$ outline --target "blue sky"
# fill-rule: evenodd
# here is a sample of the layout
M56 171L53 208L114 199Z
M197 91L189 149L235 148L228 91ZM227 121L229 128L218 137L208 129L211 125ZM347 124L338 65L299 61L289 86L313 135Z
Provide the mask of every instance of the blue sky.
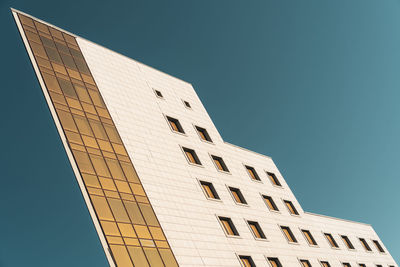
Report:
M108 266L105 257L35 76L8 7L14 7L158 69L192 83L224 139L230 142L272 157L305 210L372 224L374 228L396 260L400 261L399 229L400 147L400 48L400 2L395 0L275 1L106 1L17 1L1 0L0 4L1 54L0 68L2 76L0 111L2 115L0 164L1 168L0 205L0 266Z

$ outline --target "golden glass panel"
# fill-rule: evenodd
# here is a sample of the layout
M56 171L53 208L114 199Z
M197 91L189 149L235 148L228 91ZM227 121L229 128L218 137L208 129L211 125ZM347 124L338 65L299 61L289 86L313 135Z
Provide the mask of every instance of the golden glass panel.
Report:
M99 176L110 177L111 177L104 160L102 157L95 155L90 154L90 157L92 161L94 168L96 172Z
M69 49L65 44L58 42L57 41L56 45L59 52L69 55L70 54ZM66 64L64 65L69 65L67 64ZM64 62L65 64L65 61Z
M97 214L100 220L109 220L114 221L111 211L107 203L106 198L100 196L90 195L90 197L91 199Z
M165 237L160 227L155 227L149 226L149 229L153 237L153 239L164 240L165 240Z
M99 116L106 118L111 119L111 117L106 109L102 108L96 106L96 109Z
M136 236L136 235L131 224L122 223L118 223L118 226L122 235L122 236L126 237L130 237L135 238Z
M89 93L91 97L94 104L94 105L102 107L105 107L105 105L100 95L97 91L92 90L88 90Z
M203 131L198 131L201 138L202 139L206 141L207 141L207 139Z
M102 188L101 187L97 178L97 176L88 174L82 173L82 177L85 183L85 185L94 187L98 188Z
M65 131L66 136L69 142L76 143L83 145L83 143L81 139L79 134L75 133L76 132Z
M106 161L107 164L111 172L112 177L115 179L125 180L125 178L121 168L117 160L115 160L107 158ZM102 140L98 140L100 145L100 141Z
M139 239L140 243L143 247L156 247L154 241L149 239Z
M104 190L105 195L109 198L115 198L120 199L120 197L118 193L119 192L113 191Z
M138 237L140 238L151 239L151 236L149 231L147 227L148 226L140 225L134 225L135 232L136 232Z
M107 140L107 136L105 131L101 123L96 121L92 120L89 119L89 122L96 138L103 139ZM83 105L85 104L83 103L82 103Z
M45 33L50 34L50 33L47 26L39 22L35 21L34 22L35 24L37 29L40 31L41 31Z
M107 178L99 177L99 179L103 189L112 190L112 191L116 191L116 186L115 188L114 181L111 179Z
M139 183L139 180L135 170L134 169L131 163L120 162L122 168L125 174L128 181L130 182Z
M86 112L91 113L95 115L97 114L95 109L93 105L86 103L82 103L83 107L85 111Z
M47 67L45 68L51 69L52 67L50 63L51 62L40 57L35 57L38 64L40 66Z
M106 236L107 241L109 244L124 245L123 239L121 237L113 236Z
M56 63L52 62L51 64L52 64L53 68L56 72L63 73L61 74L67 75L66 69L62 66Z
M145 219L146 223L150 226L159 226L159 224L156 217L154 212L149 204L139 203L139 206L142 213Z
M269 261L272 267L279 267L277 261L274 259L270 259Z
M82 138L85 145L86 146L97 148L98 148L97 143L95 138L83 135L82 134Z
M250 225L251 229L256 237L257 238L262 238L262 237L256 226L257 225L251 224Z
M66 75L62 74L58 72L55 72L55 75L59 78L66 80L67 80L71 79Z
M237 203L242 203L242 202L237 192L238 191L235 191L231 190L231 192L234 198Z
M232 230L231 226L227 220L221 220L222 223L225 230L228 235L234 235L233 228Z
M133 267L133 265L126 248L125 246L117 245L110 245L111 250L113 254L115 260L118 266L125 267Z
M104 194L102 190L97 188L90 187L86 187L89 194L91 195L95 195L104 196Z
M48 47L44 47L44 49L45 49L50 60L58 63L63 64L63 63L59 54L56 50Z
M43 73L49 74L51 75L55 75L55 73L50 69L48 69L42 66L39 66L39 68L42 74Z
M137 202L144 203L149 203L148 199L146 198L148 197L140 196L135 196Z
M95 115L88 113L86 113L87 118L95 120L100 121L99 117Z
M57 78L58 81L62 91L65 95L73 98L77 99L77 96L75 91L73 87L71 82L67 80L59 78Z
M81 116L84 116L85 115L83 111L75 109L71 107L71 109L70 107L71 113Z
M74 86L80 100L86 102L91 103L91 101L86 89L80 85L74 83Z
M78 151L86 152L85 147L77 144L71 143L70 145L71 149L80 150Z
M129 246L127 247L130 255L136 267L137 266L144 267L148 267L149 265L147 261L144 253L142 248L141 247L137 247Z
M32 49L33 53L34 54L36 55L47 59L47 57L46 52L42 45L38 44L34 42L30 42L30 45Z
M123 145L116 144L112 143L112 145L114 149L115 153L123 155L128 156Z
M103 117L99 117L101 121L101 122L111 125L113 125L113 121L109 119L107 119Z
M38 34L41 36L43 36L49 39L52 39L51 35L48 34L40 31L38 31Z
M90 161L87 153L79 151L73 150L73 153L78 166L81 172L85 172L91 174L95 174L94 170Z
M77 67L76 67L73 59L72 56L61 53L60 54L60 55L63 61L65 66L71 69L77 70Z
M163 260L166 267L178 267L178 265L175 259L171 250L169 249L159 249L159 252Z
M35 27L32 19L29 18L23 15L19 14L18 15L20 20L22 24L28 25L34 28Z
M64 38L66 41L67 42L74 45L78 45L74 37L65 33L63 33Z
M78 116L74 115L73 118L74 116L75 121L80 133L83 134L90 136L93 136L91 129L87 120L85 117Z
M245 258L241 258L242 265L245 267L252 267L250 262L249 259Z
M86 74L90 74L89 68L87 66L84 60L83 60L76 58L75 57L75 62L77 66L79 71L82 73ZM72 53L72 48L71 51Z
M128 238L124 237L125 244L129 246L129 245L136 246L140 246L139 240L136 238Z
M99 139L98 141L100 148L101 149L108 152L112 153L114 152L112 147L111 146L110 142Z
M56 37L60 39L63 39L61 32L55 29L50 27L49 29L52 36Z
M129 217L128 216L123 205L121 200L117 199L113 199L109 198L108 201L115 218L115 220L119 222L123 222L130 223Z
M67 106L60 104L56 102L53 103L55 108L61 110L63 110L67 112L70 112L69 108Z
M120 193L122 199L131 201L135 201L135 197L134 199L133 195L124 193Z
M35 33L37 33L36 29L28 26L24 24L22 25L26 33L28 31Z
M206 193L206 195L210 198L214 198L215 200L215 197L209 185L207 184L202 184L202 186L204 189Z
M117 159L116 155L113 153L108 152L103 150L102 152L103 152L104 157L115 159Z
M53 76L48 74L42 73L42 76L45 82L47 89L51 91L56 92L60 94L62 93L61 89L57 81L56 77Z
M185 153L189 161L190 162L196 164L196 161L193 155L190 151L185 151Z
M179 132L179 130L176 123L173 121L169 121L170 124L173 130Z
M27 37L27 39L35 42L39 44L41 43L39 36L39 35L36 34L32 32L28 31L25 32L25 33Z
M56 49L55 42L54 44L53 40L50 39L43 36L40 36L40 39L43 45L47 47L50 47Z
M150 266L163 266L163 263L159 254L157 250L158 249L152 248L144 248L145 253L148 260L150 264Z
M131 193L130 188L127 182L116 180L115 183L119 192L126 193L130 194Z
M290 242L294 242L294 241L290 233L289 234L289 230L286 228L282 228L283 231L285 235Z
M116 143L117 143L121 144L122 142L114 126L106 125L104 125L104 127L111 142Z
M79 50L80 49L75 49L71 48L74 46L67 45L70 47L70 52L72 56L76 59L76 58L83 59L84 59L83 56Z
M67 68L68 73L70 77L75 79L80 80L81 78L79 72L76 71L71 69Z
M62 125L64 129L73 131L77 131L77 129L75 125L74 121L70 113L64 112L66 111L57 110L57 113Z
M146 196L146 195L143 188L140 184L136 184L130 183L130 187L131 187L133 193L136 195Z
M165 241L155 240L156 246L159 248L169 248L168 244L169 243Z
M129 216L133 224L145 224L144 220L142 216L137 203L135 202L127 201L123 200L124 203Z
M102 156L102 155L99 149L92 148L90 147L86 147L86 148L88 152L88 153L100 156Z
M88 75L82 74L82 77L85 83L89 83L90 84L95 85L95 83L92 77Z
M82 110L82 108L79 101L68 97L66 97L67 102L70 107L73 108L80 110Z
M218 159L214 159L214 161L218 169L223 171L223 168L221 163Z

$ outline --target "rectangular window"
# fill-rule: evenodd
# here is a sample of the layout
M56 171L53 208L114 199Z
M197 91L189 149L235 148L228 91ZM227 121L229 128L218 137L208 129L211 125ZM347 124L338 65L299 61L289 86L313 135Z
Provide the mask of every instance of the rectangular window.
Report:
M351 264L349 263L343 263L343 267L351 267Z
M201 139L205 141L212 142L212 140L209 135L206 129L198 126L195 126L196 129Z
M278 258L273 257L272 259L272 257L268 257L268 262L270 263L271 267L282 267L282 266Z
M192 109L191 108L191 106L189 102L188 101L184 101L183 99L183 102L186 108Z
M229 172L229 171L226 165L221 157L215 156L213 155L211 156L218 170L222 171Z
M279 210L272 198L272 197L264 195L262 196L266 204L270 210L275 211L279 211Z
M332 235L328 233L324 233L324 234L328 241L331 246L331 247L335 248L339 248L339 247Z
M231 219L227 217L218 217L223 227L226 234L230 236L239 236L239 234L234 225Z
M162 98L163 98L163 96L161 92L162 91L156 90L154 88L154 91L157 97Z
M247 204L246 200L245 199L240 190L240 189L232 187L228 187L230 191L232 196L234 199L236 203L243 204Z
M214 187L211 182L200 181L201 187L202 185L203 190L208 198L213 199L220 199Z
M380 243L376 240L373 240L373 242L379 252L384 253L385 252L383 248Z
M172 130L176 132L183 133L185 133L178 119L173 118L168 116L166 116L167 119Z
M285 226L280 226L285 236L289 242L297 243L297 240L289 227Z
M189 148L182 147L183 150L189 162L193 164L201 165L201 163L196 153L193 149L189 149Z
M366 267L366 265L362 263L361 264L360 262L359 267Z
M261 181L261 180L256 171L254 168L255 167L252 167L245 165L245 167L252 180Z
M310 231L308 230L301 230L309 244L312 245L316 246L317 244Z
M267 172L267 174L269 178L273 184L273 185L277 186L281 186L281 184L274 173L270 172Z
M380 264L377 264L376 267L384 267Z
M294 215L299 215L298 211L296 209L291 201L285 200L284 201L284 202L290 213Z
M247 221L247 222L249 225L255 238L262 239L266 239L266 237L261 228L258 222L252 221Z
M331 267L328 261L322 261L320 262L323 267Z
M308 260L300 260L301 265L304 267L312 267L312 266Z
M369 245L364 238L359 238L360 242L366 251L372 251L371 247Z
M245 256L241 255L239 256L241 263L241 265L244 267L254 267L256 266L253 261L251 257L249 256Z
M350 240L347 236L343 235L341 235L341 237L343 241L349 249L354 249L354 247Z

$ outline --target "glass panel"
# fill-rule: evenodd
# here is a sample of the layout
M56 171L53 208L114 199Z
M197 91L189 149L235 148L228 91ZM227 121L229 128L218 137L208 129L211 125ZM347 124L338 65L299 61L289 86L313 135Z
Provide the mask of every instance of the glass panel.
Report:
M135 266L144 267L148 267L149 265L147 261L143 251L141 247L136 247L128 246L128 250L135 265Z
M103 127L101 123L93 120L89 120L89 122L96 138L105 139L107 140L107 136Z
M153 237L153 239L164 240L165 240L164 234L163 233L160 227L151 227L150 225L149 229Z
M112 179L111 179L100 177L99 179L101 184L104 189L109 190L116 191L116 188Z
M107 242L110 244L124 245L123 239L121 237L111 236L106 236Z
M97 178L97 176L88 174L82 173L82 177L84 181L86 186L93 186L91 187L101 188L101 187Z
M39 35L36 34L28 31L25 31L26 37L27 35L28 40L31 40L40 44L41 41L40 40Z
M121 181L116 180L115 182L119 192L131 194L131 192L129 186L127 182Z
M30 45L34 54L36 55L47 59L47 56L44 48L43 47L43 46L33 42L30 42Z
M81 73L90 74L90 73L89 69L84 61L80 59L76 58L75 57L75 62L77 66L78 69ZM71 51L72 53L72 48Z
M118 223L118 226L121 232L122 236L127 237L132 237L132 238L136 237L136 235L131 224L122 223Z
M133 193L136 195L144 196L146 195L144 191L142 186L140 184L136 184L130 183L131 188Z
M56 48L54 43L53 40L47 38L43 36L40 36L40 38L44 46L50 47L55 49Z
M83 145L83 143L81 139L79 134L74 132L66 131L65 132L66 136L69 142L76 143Z
M46 86L48 89L48 90L59 93L61 94L62 92L55 76L50 75L45 73L42 73L42 76L45 82Z
M135 170L134 170L133 166L129 163L120 162L121 165L126 176L128 181L130 182L139 183L139 180Z
M86 172L90 174L95 174L94 170L90 161L87 153L79 151L74 150L73 153L78 166L81 172Z
M63 38L61 32L55 29L50 27L49 29L52 35L62 40Z
M144 248L145 253L147 258L148 259L151 266L163 266L163 264L159 254L155 248Z
M101 225L103 230L106 235L111 235L120 236L120 232L119 231L116 223L114 222L104 221L100 221Z
M86 118L79 116L75 115L73 116L74 118L80 133L91 136L93 136L93 135L88 122Z
M77 84L74 84L75 89L78 95L80 100L86 102L91 103L90 98L88 94L86 89L83 87Z
M63 33L63 35L66 41L71 44L76 45L77 45L77 43L74 37L65 33Z
M106 177L110 177L110 174L105 163L103 158L99 156L90 154L90 157L92 161L94 167L98 175Z
M129 267L133 267L133 265L131 261L128 253L125 246L115 245L110 245L113 255L118 266Z
M123 205L121 200L117 199L113 199L109 198L108 201L110 205L112 211L116 220L116 221L130 223L129 217L128 216Z
M63 64L63 63L59 54L56 50L48 47L45 47L45 49L50 60L58 63Z
M177 264L175 259L173 255L171 250L169 249L159 249L159 252L163 260L166 267L178 267L178 264Z
M86 146L97 148L98 148L96 141L96 139L92 137L87 137L89 136L82 135L82 138L85 145Z
M48 30L47 26L39 22L35 21L34 22L35 24L37 29L40 31L44 32L48 34L50 34L49 30Z
M145 219L147 224L153 226L159 226L158 222L154 213L150 205L149 204L139 203L139 206L142 213Z
M111 172L113 178L118 179L126 180L125 179L125 178L121 168L117 160L109 159L107 157L106 161L109 168ZM129 192L130 194L130 191Z
M28 25L34 28L35 27L31 18L29 18L20 14L18 14L20 20L22 24Z
M140 244L137 238L128 238L124 237L123 239L124 239L126 245L139 246L140 246Z
M89 93L91 97L93 102L96 106L105 107L105 105L101 97L97 91L92 90L88 90Z
M73 87L71 82L60 78L57 78L60 86L62 90L65 95L73 98L77 98L76 92L75 91Z
M108 152L112 153L114 152L112 147L111 146L110 142L99 139L98 142L101 149Z
M151 239L151 236L149 231L148 230L147 226L139 225L134 225L134 227L138 237L140 238Z
M136 202L126 201L124 201L125 206L132 223L137 224L145 224L144 220L141 214L138 206Z
M76 70L77 70L77 67L76 67L73 59L72 56L70 56L62 53L60 54L63 61L66 67Z
M70 54L69 51L68 47L65 45L57 42L56 44L58 51L68 55Z
M91 195L90 197L91 199L97 214L100 220L114 220L110 209L105 198L104 197Z
M104 127L106 131L111 142L118 143L122 143L121 139L120 139L118 134L115 128L115 127L107 125L104 125Z

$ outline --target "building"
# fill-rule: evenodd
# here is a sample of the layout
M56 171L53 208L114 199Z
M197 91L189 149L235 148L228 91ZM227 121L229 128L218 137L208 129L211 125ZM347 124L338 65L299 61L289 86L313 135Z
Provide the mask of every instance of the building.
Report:
M16 10L11 10L45 97L108 260L111 266L330 266L398 266L370 225L309 213L304 211L270 157L224 142L190 83L180 80Z

